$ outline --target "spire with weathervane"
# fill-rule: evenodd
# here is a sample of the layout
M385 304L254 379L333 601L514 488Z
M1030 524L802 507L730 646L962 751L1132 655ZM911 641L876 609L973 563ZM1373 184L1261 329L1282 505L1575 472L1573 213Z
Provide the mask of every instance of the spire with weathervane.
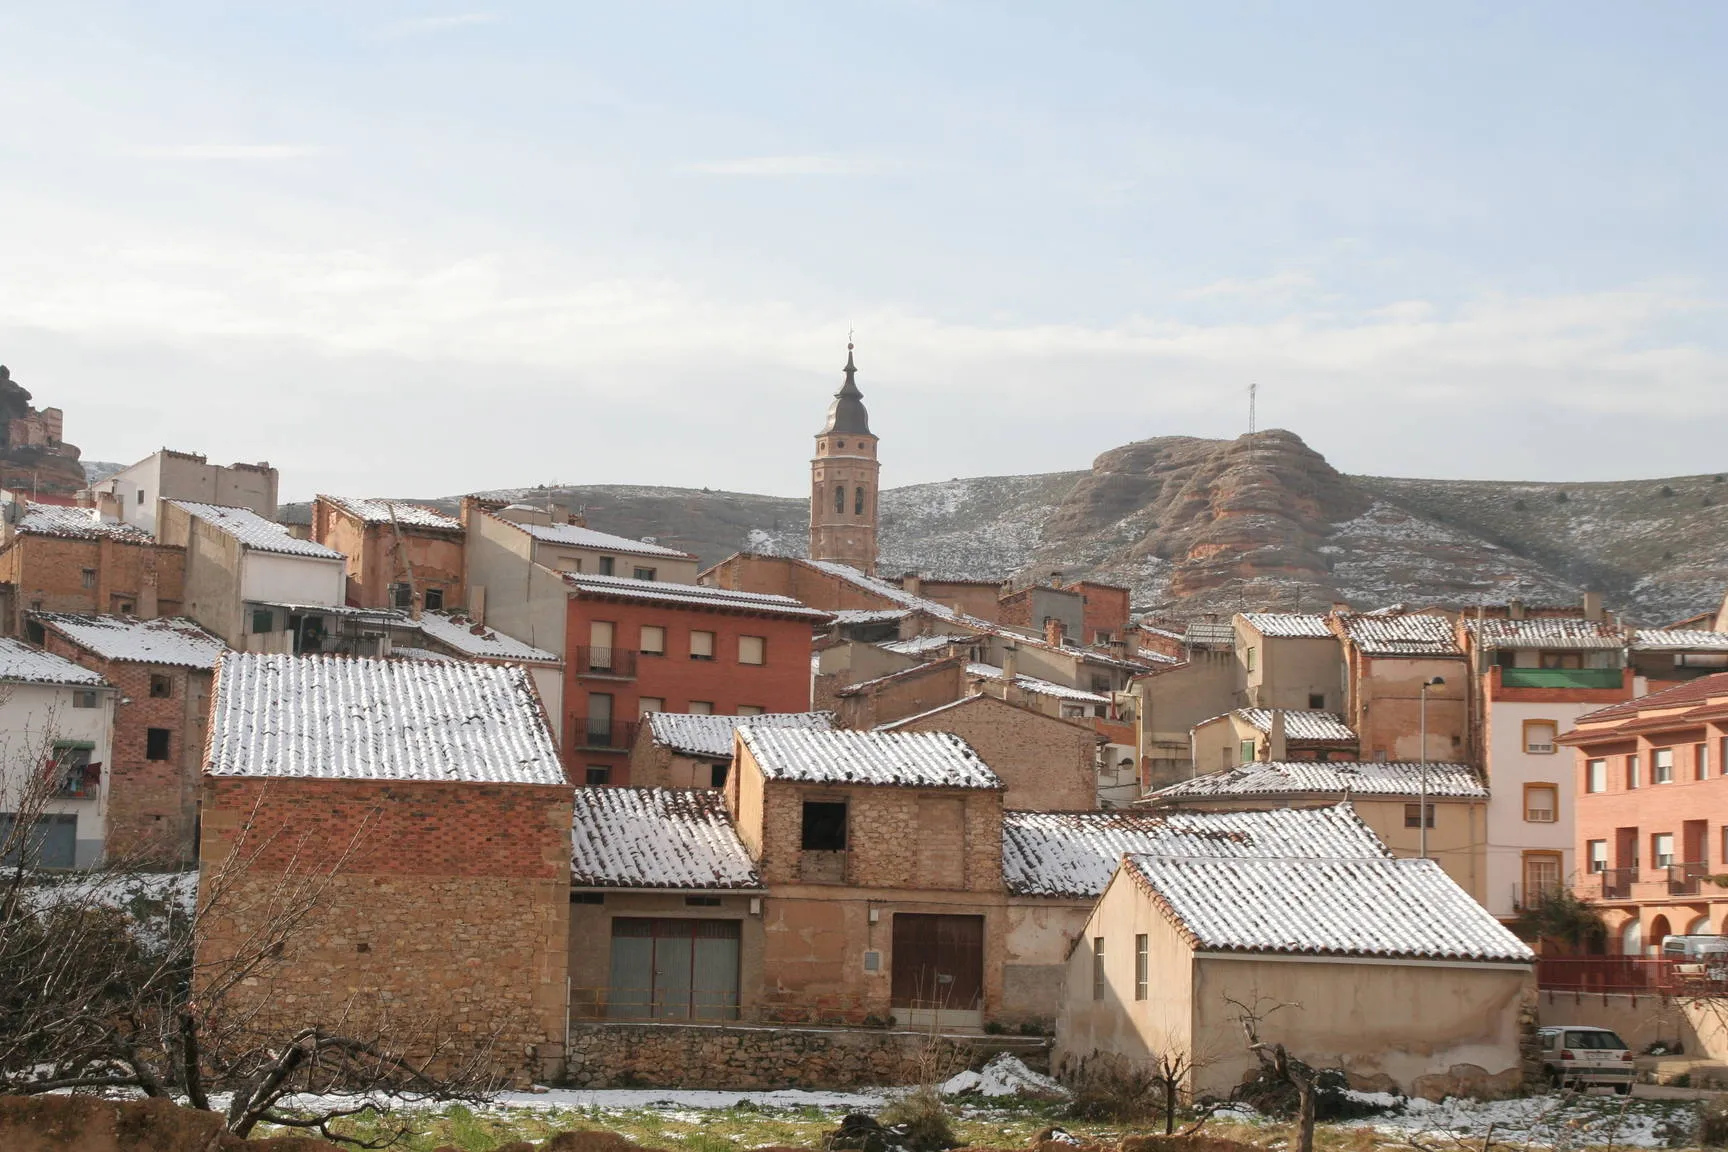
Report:
M853 343L849 338L843 383L829 407L826 423L816 437L816 453L812 460L810 555L812 559L839 562L874 575L877 552L877 495L880 464L877 459L877 439L870 431L867 412L857 385Z

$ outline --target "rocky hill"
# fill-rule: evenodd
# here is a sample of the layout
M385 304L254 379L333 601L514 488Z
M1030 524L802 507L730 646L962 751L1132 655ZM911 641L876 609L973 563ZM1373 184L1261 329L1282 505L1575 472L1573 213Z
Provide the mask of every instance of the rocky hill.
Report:
M1137 607L1180 615L1250 607L1323 608L1338 600L1369 608L1393 603L1462 605L1518 597L1530 602L1574 602L1585 587L1603 590L1610 604L1640 622L1665 622L1716 607L1728 585L1728 484L1715 475L1572 485L1353 477L1339 473L1292 432L1272 430L1225 441L1172 437L1137 442L1101 454L1089 471L963 479L883 491L882 571L994 579L1055 570L1129 585ZM744 548L800 555L807 549L807 505L801 500L716 491L653 487L573 486L498 491L497 496L583 505L593 526L690 550L708 564Z

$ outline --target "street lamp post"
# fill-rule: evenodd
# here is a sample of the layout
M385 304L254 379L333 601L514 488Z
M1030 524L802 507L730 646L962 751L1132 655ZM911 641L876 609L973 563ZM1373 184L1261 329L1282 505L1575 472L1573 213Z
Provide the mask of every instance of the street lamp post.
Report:
M1428 692L1431 687L1444 686L1444 677L1435 676L1421 684L1420 692L1420 750L1419 754L1420 772L1419 799L1419 854L1422 859L1428 859L1427 841L1429 821L1428 784L1428 762L1426 736L1427 731L1426 714Z

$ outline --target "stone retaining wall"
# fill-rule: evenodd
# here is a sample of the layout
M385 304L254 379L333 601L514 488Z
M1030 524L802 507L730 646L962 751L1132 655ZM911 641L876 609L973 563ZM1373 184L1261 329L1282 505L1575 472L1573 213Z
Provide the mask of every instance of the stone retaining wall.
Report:
M1043 1041L993 1037L939 1037L926 1032L865 1029L775 1028L744 1025L574 1024L571 1031L567 1073L570 1084L585 1088L666 1087L723 1090L806 1089L835 1090L921 1082L928 1078L944 1079L998 1050L1009 1049L1032 1064L1045 1052Z

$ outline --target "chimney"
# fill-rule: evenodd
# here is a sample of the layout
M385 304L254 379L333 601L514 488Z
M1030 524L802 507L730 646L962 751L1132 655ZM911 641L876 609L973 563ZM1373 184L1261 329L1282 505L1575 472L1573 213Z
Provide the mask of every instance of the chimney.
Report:
M1061 588L1063 573L1059 570L1052 570L1050 573L1050 583L1053 588Z
M1288 758L1285 710L1275 709L1272 713L1267 741L1267 760L1274 762L1282 762Z
M1045 635L1046 642L1054 647L1063 647L1065 629L1062 621L1054 617L1046 617L1044 621Z
M920 574L915 571L905 573L902 577L901 584L903 590L910 595L917 596L921 595L922 583Z
M1332 615L1337 616L1348 614L1350 610L1348 603L1340 601L1334 601L1331 605L1330 612Z
M1123 642L1126 655L1130 658L1137 658L1139 645L1138 629L1137 626L1131 628L1124 634Z
M1525 607L1523 603L1520 599L1510 599L1507 606L1509 618L1513 620L1521 620L1525 619Z
M1602 620L1604 615L1602 597L1601 592L1586 590L1583 595L1583 615L1586 620L1597 621Z
M1018 674L1018 655L1017 646L1011 642L1004 645L1002 656L1002 668L1006 677L1010 682L1014 681Z

